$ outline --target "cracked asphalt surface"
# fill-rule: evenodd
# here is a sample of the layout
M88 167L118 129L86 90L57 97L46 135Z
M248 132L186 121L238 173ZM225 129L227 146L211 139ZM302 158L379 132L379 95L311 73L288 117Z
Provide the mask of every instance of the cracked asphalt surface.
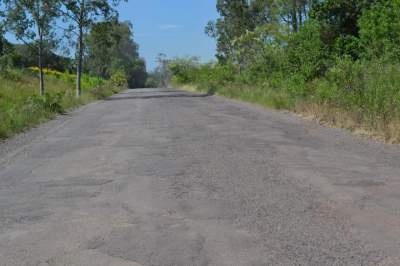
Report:
M400 237L400 147L358 138L337 129L326 128L287 113L269 110L218 97L164 89L129 90L104 101L90 104L0 144L0 266L19 265L39 266L50 265L135 265L230 265L399 265Z

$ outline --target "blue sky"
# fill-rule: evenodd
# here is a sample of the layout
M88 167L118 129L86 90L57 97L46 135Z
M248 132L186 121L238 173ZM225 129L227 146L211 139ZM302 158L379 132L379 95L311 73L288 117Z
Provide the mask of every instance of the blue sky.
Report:
M204 28L208 21L216 18L215 0L129 0L128 3L122 2L118 8L120 15L120 21L128 20L132 22L135 36L135 40L140 46L140 55L145 58L149 70L155 69L156 63L155 61L158 54L162 53L166 54L169 58L179 56L196 56L200 57L202 61L209 61L214 59L215 51L215 41L204 34Z
M140 47L140 54L146 61L148 71L153 69L157 66L156 59L158 54L162 53L166 54L168 58L187 56L198 56L204 63L215 59L215 51L216 45L213 39L205 35L204 28L209 20L213 20L217 18L216 6L216 0L128 0L128 2L122 1L118 7L121 21L131 21L133 25L134 38ZM17 42L12 34L8 33L7 38L13 42Z

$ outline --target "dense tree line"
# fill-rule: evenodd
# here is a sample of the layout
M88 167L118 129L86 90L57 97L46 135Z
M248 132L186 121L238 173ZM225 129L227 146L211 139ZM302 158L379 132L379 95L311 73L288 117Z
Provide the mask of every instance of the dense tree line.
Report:
M81 96L81 81L82 71L108 79L115 75L122 76L130 86L135 87L143 86L146 80L145 61L139 57L138 46L133 39L132 24L118 21L118 14L115 8L119 4L119 0L1 0L0 5L0 67L3 69L7 67L39 67L40 94L45 94L44 73L44 68L49 68L61 71L76 71L76 95ZM10 44L4 36L7 32L12 33L21 44ZM60 55L60 51L71 51L76 55L72 59L69 52L66 56Z
M301 35L314 34L313 39L308 38L308 41L320 42L327 50L327 56L347 55L355 59L360 58L363 49L372 48L366 46L360 47L368 41L362 37L370 38L360 33L366 28L367 13L372 12L379 13L388 5L398 5L398 1L371 0L252 0L217 0L217 9L220 15L219 19L209 22L206 28L206 33L217 40L217 56L220 62L233 61L239 61L252 52L256 45L254 39L260 40L264 44L274 44L286 49L295 48L302 45ZM392 15L387 13L386 20L390 20L392 25L396 24ZM398 10L392 9L393 14ZM390 33L384 37L389 38Z
M86 52L85 63L87 72L108 79L115 73L119 73L126 76L128 85L133 88L144 87L147 76L145 64L144 60L139 57L138 46L133 40L132 25L130 22L109 21L107 22L100 22L93 25L89 33L86 37Z
M317 111L313 114L335 123L341 119L347 128L349 124L362 125L368 128L385 132L385 137L400 139L400 132L394 129L400 120L400 0L216 0L216 7L220 17L216 20L209 22L205 30L208 35L216 39L218 63L202 64L190 58L171 60L169 69L174 73L174 82L185 83L194 83L204 89L218 90L223 94L279 108L306 109L311 105Z

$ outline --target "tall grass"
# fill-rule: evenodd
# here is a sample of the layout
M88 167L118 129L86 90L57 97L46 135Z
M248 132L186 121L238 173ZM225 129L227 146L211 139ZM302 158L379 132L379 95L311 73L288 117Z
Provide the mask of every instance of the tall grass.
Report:
M120 87L96 77L84 75L82 81L83 92L81 98L76 98L74 88L75 76L71 74L54 71L50 70L46 70L45 82L46 86L46 96L38 96L38 89L37 68L22 70L10 69L0 72L0 138L6 138L44 121L67 110L94 100L104 98L120 90Z
M344 58L340 58L333 65L323 76L309 80L302 75L294 73L274 72L257 79L252 78L252 73L243 72L238 73L233 66L207 65L202 65L188 69L192 73L182 76L175 74L173 81L176 85L191 84L200 91L215 91L220 95L278 109L286 109L311 116L322 122L356 131L361 131L385 139L386 141L400 143L400 64L388 63L380 60L368 61L354 61Z

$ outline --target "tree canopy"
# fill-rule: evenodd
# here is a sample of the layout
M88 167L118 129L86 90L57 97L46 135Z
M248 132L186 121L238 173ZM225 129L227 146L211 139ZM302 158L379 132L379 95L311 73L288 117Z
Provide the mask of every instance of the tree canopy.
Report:
M126 76L129 87L141 87L145 86L146 76L145 61L139 57L138 46L133 39L132 24L127 22L110 21L112 22L102 22L94 24L86 37L87 43L87 54L85 59L87 70L91 73L105 78L109 78L116 73L121 72Z
M119 22L116 7L121 1L119 0L4 0L0 4L0 61L1 69L8 67L16 67L20 68L33 67L39 67L40 93L44 95L44 68L71 72L75 66L76 78L76 95L79 96L81 92L81 77L83 71L105 79L119 78L123 77L131 87L141 87L145 85L147 74L144 60L140 58L137 44L134 40L132 25L128 22ZM6 32L12 33L20 43L10 44L4 36ZM75 55L73 56L67 51L72 51ZM68 52L62 54L62 49Z

